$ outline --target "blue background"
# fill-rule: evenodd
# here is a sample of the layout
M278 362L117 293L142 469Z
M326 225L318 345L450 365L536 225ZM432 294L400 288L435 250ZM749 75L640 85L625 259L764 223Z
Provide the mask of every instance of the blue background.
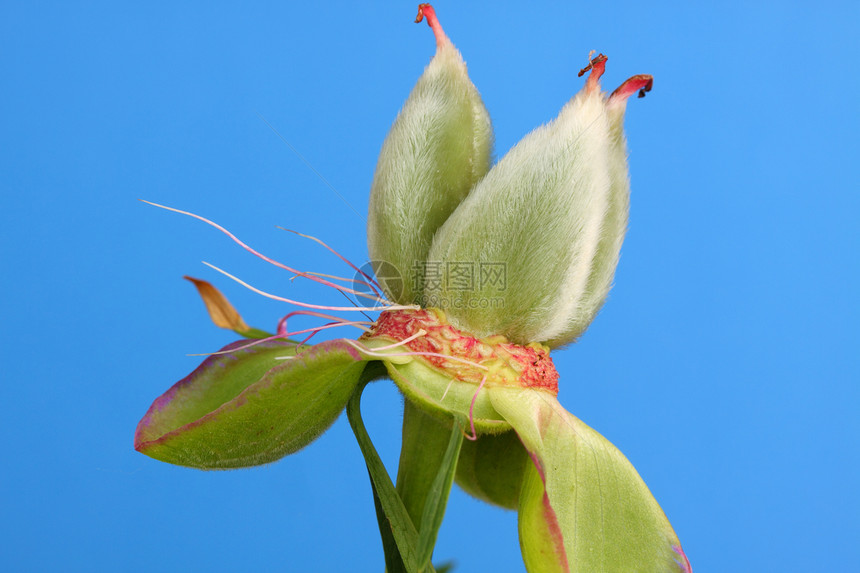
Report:
M199 363L186 353L213 351L234 337L212 326L184 273L215 281L252 325L270 329L288 307L252 294L199 264L211 261L268 290L304 300L341 304L339 295L295 280L249 255L201 223L139 203L142 197L210 216L268 254L302 269L345 273L344 266L320 247L275 228L278 224L322 237L357 263L366 260L364 212L376 157L389 125L435 48L429 29L412 24L414 3L28 2L4 2L0 8L0 164L2 416L0 568L9 571L382 570L382 556L365 469L345 418L308 449L268 467L219 473L193 471L156 462L132 450L133 428L152 400ZM614 442L634 463L673 523L697 573L733 571L845 571L857 566L858 464L858 213L860 3L778 2L466 3L438 2L441 23L462 52L495 122L498 156L530 130L549 119L583 84L575 75L593 48L610 56L603 86L610 89L637 72L655 75L654 92L628 106L627 125L633 186L631 224L610 302L580 342L555 355L565 406ZM454 492L437 548L437 561L455 558L461 571L521 571L515 516ZM365 418L387 464L396 465L401 401L391 383L378 383L365 393ZM338 192L331 190L259 117L270 123Z

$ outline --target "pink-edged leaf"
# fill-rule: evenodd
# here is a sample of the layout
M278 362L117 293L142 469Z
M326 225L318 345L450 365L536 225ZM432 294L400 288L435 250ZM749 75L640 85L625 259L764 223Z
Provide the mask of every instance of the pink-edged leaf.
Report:
M279 341L271 341L250 345L245 341L234 342L223 349L227 353L210 356L186 378L177 383L154 402L138 425L135 437L135 449L156 459L174 464L202 469L226 469L259 465L274 461L307 445L333 423L345 406L365 366L365 359L345 341L333 340L311 347L305 345L297 355L295 345Z
M675 533L658 504L632 465L610 442L563 408L553 394L539 390L510 388L489 388L492 405L514 428L533 460L527 471L520 497L519 514L520 541L527 570L531 572L560 571L602 571L690 573L691 569Z

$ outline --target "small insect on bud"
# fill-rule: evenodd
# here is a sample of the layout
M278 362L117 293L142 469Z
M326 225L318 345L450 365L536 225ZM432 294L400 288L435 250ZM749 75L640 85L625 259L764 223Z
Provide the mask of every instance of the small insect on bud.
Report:
M368 223L368 248L372 260L386 262L394 266L403 280L403 287L395 289L381 281L389 299L400 304L418 303L421 293L419 272L414 271L426 260L434 234L475 184L489 169L491 160L492 134L489 116L477 90L468 77L466 66L459 52L444 33L431 5L421 4L416 22L425 18L436 36L437 52L409 95L382 147L371 189Z
M429 256L429 261L455 261L470 265L476 274L492 267L504 273L504 282L476 280L472 289L453 290L450 281L436 281L437 292L428 292L428 298L455 302L443 307L454 324L477 335L502 334L517 343L540 342L554 347L573 341L587 328L606 298L611 285L627 225L629 206L629 184L624 137L621 125L626 99L637 90L647 91L652 84L651 76L634 76L608 98L601 92L599 83L607 58L601 54L589 62L590 74L583 89L563 108L556 119L530 133L490 170L437 233Z

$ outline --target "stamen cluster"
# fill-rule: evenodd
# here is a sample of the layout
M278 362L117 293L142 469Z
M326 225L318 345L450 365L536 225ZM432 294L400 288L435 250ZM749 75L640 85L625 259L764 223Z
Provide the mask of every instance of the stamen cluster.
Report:
M444 313L437 309L384 311L363 338L387 338L397 342L409 340L403 345L418 357L453 378L478 385L486 375L485 386L515 386L545 390L557 396L559 377L546 346L536 343L525 345L513 344L501 335L478 338L456 328L447 321Z

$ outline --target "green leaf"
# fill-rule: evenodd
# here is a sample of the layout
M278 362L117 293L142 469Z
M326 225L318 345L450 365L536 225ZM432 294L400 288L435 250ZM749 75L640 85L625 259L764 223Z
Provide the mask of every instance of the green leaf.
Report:
M420 573L417 564L417 557L415 549L418 538L418 533L406 509L397 493L388 473L369 437L360 414L360 405L361 395L368 380L363 380L355 390L346 407L347 416L365 460L374 491L385 517L389 523L392 535L407 573ZM432 566L427 569L432 572Z
M450 438L439 469L428 493L421 520L417 549L419 569L423 571L430 562L433 552L439 529L443 521L445 510L456 470L458 456L463 442L463 423L459 420L455 420L452 426Z
M297 354L293 345L278 341L270 341L250 346L244 340L230 344L219 354L208 357L197 369L155 401L137 427L134 446L140 452L165 462L203 469L226 469L266 464L296 451L313 441L336 420L356 386L366 360L351 346L340 339L309 347Z
M520 500L519 517L520 539L527 570L531 572L560 571L616 571L649 573L662 572L690 572L689 566L678 539L661 509L630 462L606 439L564 409L552 394L536 390L494 387L488 389L493 405L515 429L535 462L527 472Z

